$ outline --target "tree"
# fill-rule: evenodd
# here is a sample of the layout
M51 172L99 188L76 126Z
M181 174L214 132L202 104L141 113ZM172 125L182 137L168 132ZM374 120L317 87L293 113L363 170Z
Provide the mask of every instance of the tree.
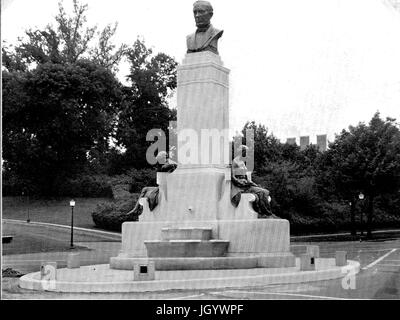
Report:
M32 69L41 64L50 62L55 63L74 63L83 58L91 60L112 71L116 71L118 63L120 62L126 48L124 43L118 48L112 43L111 39L114 35L117 28L117 23L113 27L109 24L101 31L97 33L97 26L87 26L87 18L86 16L88 8L87 4L82 4L77 0L73 0L73 12L68 15L61 1L59 4L59 12L55 18L56 22L56 26L48 25L42 30L38 29L34 30L30 29L25 31L26 36L26 40L20 40L20 43L14 48L8 45L3 46L2 50L3 64L8 71L24 71L28 69ZM91 44L95 38L96 33L98 38L98 45L92 46Z
M138 39L131 48L127 49L127 57L130 64L130 74L128 75L131 85L124 88L124 101L119 115L116 136L119 146L125 149L125 166L129 167L142 168L148 166L146 159L146 151L150 143L146 141L147 132L152 129L162 129L167 135L168 122L176 120L176 112L168 108L168 100L176 86L176 70L177 64L174 59L163 53L153 54L151 49L146 47L143 41Z
M245 143L249 146L254 146L254 166L256 170L265 166L267 162L273 162L281 158L281 152L280 143L278 139L271 134L268 133L268 129L263 125L259 124L257 125L254 120L245 124L242 130L243 137L246 137L246 132L248 130L252 130L254 134L253 137L253 141L246 141L246 138L244 139L243 143Z
M107 25L99 34L98 45L91 50L90 54L93 61L104 67L113 71L118 71L118 65L122 58L126 53L127 45L123 44L116 50L116 45L111 42L111 38L114 36L117 29L118 24L116 22L113 28L111 25Z
M340 196L355 203L357 195L361 192L365 193L368 201L367 212L367 236L371 237L372 222L374 209L374 199L378 196L398 192L400 184L400 132L399 125L395 119L389 118L382 120L378 111L367 125L361 122L357 127L350 126L348 131L344 130L330 145L328 150L321 159L320 181L330 181L331 188Z
M32 183L42 186L42 194L50 194L55 183L63 177L72 175L85 167L87 161L98 151L103 154L108 148L108 140L112 133L116 114L120 101L120 90L118 82L110 71L89 61L81 60L74 64L62 64L46 63L39 66L34 70L23 74L3 72L4 78L3 112L4 152L5 168L26 179L28 183Z
M22 40L15 46L4 45L2 49L3 65L3 128L4 165L7 174L17 178L43 195L50 195L58 181L89 168L100 168L106 161L110 148L109 141L115 132L117 116L120 109L122 88L114 73L125 49L125 44L117 49L110 39L115 34L117 26L108 26L99 34L99 42L97 46L91 46L96 34L97 26L87 26L86 17L88 7L77 0L73 0L73 11L68 15L60 1L55 26L49 25L41 30L26 30L26 40Z

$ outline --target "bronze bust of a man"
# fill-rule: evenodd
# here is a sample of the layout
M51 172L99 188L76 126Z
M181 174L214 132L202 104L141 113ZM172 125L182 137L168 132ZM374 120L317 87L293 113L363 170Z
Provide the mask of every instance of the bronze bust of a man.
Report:
M193 10L194 16L197 28L196 32L188 36L187 37L187 53L191 53L205 51L210 51L218 55L218 40L222 35L224 31L216 29L211 25L210 21L213 14L213 9L211 5L208 1L197 1L194 3Z

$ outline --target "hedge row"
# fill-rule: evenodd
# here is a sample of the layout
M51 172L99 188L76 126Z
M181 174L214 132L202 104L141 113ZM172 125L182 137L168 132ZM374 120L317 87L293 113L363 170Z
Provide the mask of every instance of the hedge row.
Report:
M284 218L290 221L291 234L295 235L306 234L314 234L350 230L350 217L343 205L335 204L326 204L323 214L317 217L313 216L305 216L295 212L288 213ZM136 221L139 217L126 214L133 209L138 199L139 193L131 195L129 199L100 203L92 214L93 220L97 227L108 230L115 231L121 231L121 226L123 222L130 221ZM400 227L400 215L392 215L381 211L377 209L374 216L373 223L374 228ZM360 231L360 225L356 226ZM360 216L357 216L357 223ZM364 231L366 227L364 224Z
M154 170L150 169L144 169L140 170L132 169L122 175L110 176L99 174L83 174L78 177L63 179L54 183L52 194L47 196L85 198L83 197L94 198L100 197L103 198L112 198L116 199L129 197L129 193L139 193L142 188L146 186L155 186L156 182L156 174ZM3 175L3 182L2 186L3 196L21 196L22 192L25 194L41 196L40 191L35 189L34 184L11 175Z

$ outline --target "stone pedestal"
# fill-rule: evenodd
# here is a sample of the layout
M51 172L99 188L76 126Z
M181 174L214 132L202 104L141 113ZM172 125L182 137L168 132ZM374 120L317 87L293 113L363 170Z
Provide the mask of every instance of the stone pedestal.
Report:
M178 160L181 164L200 165L229 165L229 150L229 69L225 68L219 56L206 50L206 52L187 54L183 62L178 68L178 77L177 100Z
M315 270L315 257L314 257L307 253L308 254L302 254L300 257L300 271L311 271Z
M345 251L336 251L335 254L335 260L336 266L346 266L347 264L347 252Z
M313 245L308 245L306 248L306 253L310 255L311 257L318 258L320 257L320 253L319 246Z
M204 228L211 229L212 239L229 240L228 256L236 256L250 254L259 254L270 253L289 252L290 246L289 221L283 219L256 219L252 220L227 220L179 221L139 222L125 222L122 226L122 242L121 251L127 257L147 257L147 251L144 242L148 240L162 240L162 230L166 228Z
M256 196L243 193L238 207L233 206L230 199L231 183L231 170L229 166L229 91L229 70L224 67L219 56L210 52L202 52L187 55L178 70L178 111L177 115L178 141L178 168L172 173L159 173L156 178L160 189L159 196L159 203L154 210L150 211L147 198L139 199L144 211L137 222L125 222L122 227L122 249L120 255L111 259L110 264L113 269L132 269L136 264L149 259L155 262L155 270L171 270L175 268L190 269L257 267L290 267L295 265L295 260L289 249L289 221L281 219L258 219L258 214L251 208ZM190 228L205 229L209 230L210 239L187 238L188 234L194 237L195 233L186 231ZM198 247L199 256L188 255L187 248ZM174 231L169 232L174 238L165 239L165 229ZM215 250L220 244L224 247L220 250ZM160 256L160 250L166 251ZM183 241L191 241L190 245ZM172 253L169 257L168 250ZM201 242L198 246L196 241Z

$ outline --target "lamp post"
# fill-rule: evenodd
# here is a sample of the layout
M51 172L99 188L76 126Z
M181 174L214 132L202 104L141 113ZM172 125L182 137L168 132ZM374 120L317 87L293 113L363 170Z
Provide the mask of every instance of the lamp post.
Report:
M71 232L70 247L73 248L73 223L74 211L75 201L73 200L70 201L71 213Z
M363 236L363 206L361 207L360 218L360 222L361 236ZM364 200L364 194L361 192L360 191L359 198L361 201Z
M356 234L355 217L355 201L353 198L350 202L349 200L350 211L351 229L351 235L355 236Z
M27 193L26 197L27 203L26 201L27 205L27 223L31 222L30 221L30 211L29 204L30 206L29 199L29 194ZM25 191L22 191L22 196L24 196L25 195Z

